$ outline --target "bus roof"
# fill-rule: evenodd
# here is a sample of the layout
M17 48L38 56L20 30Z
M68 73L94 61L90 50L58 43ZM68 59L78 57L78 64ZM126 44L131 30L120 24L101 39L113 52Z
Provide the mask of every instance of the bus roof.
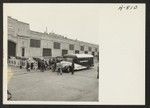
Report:
M67 54L63 56L66 57L71 57L84 58L90 58L94 56L90 54Z

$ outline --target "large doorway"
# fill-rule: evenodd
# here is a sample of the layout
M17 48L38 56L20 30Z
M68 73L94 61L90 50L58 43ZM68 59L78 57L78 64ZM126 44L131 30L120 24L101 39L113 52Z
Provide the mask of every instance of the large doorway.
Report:
M22 48L22 57L26 56L25 55L25 48Z
M64 50L63 48L62 52L62 56L66 54L68 54L68 50Z
M16 55L16 43L8 40L8 56L12 56L15 57Z

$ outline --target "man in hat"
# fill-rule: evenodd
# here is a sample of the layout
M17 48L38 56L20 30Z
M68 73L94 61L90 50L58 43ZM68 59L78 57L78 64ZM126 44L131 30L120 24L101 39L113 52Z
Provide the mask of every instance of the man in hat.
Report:
M71 72L72 76L74 73L74 60L72 60Z

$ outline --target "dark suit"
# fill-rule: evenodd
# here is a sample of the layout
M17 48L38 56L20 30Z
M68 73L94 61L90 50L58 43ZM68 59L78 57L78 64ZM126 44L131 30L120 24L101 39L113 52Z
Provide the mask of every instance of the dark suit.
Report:
M74 73L74 61L72 61L71 72L73 76Z

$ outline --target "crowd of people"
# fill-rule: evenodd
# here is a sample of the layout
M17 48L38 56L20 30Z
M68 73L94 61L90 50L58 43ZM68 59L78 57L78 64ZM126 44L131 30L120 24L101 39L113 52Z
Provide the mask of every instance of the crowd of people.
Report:
M30 72L32 70L36 70L34 71L41 70L39 71L43 72L47 70L52 70L52 72L55 72L56 71L59 76L59 74L62 75L62 69L63 71L62 67L63 68L61 61L64 59L52 58L47 59L41 58L28 58L24 59L20 58L19 59L13 58L13 60L10 60L8 61L14 63L15 66L18 66L19 64L20 69L25 68L26 68L27 72ZM73 75L74 73L74 63L72 60L71 70L70 70Z
M53 59L46 60L44 59L37 59L33 60L32 58L32 60L30 59L26 60L26 67L27 71L34 70L41 70L39 71L44 72L46 70L53 69L53 71L55 71L55 67L57 66L55 66L58 61L59 60L57 60L53 58Z

